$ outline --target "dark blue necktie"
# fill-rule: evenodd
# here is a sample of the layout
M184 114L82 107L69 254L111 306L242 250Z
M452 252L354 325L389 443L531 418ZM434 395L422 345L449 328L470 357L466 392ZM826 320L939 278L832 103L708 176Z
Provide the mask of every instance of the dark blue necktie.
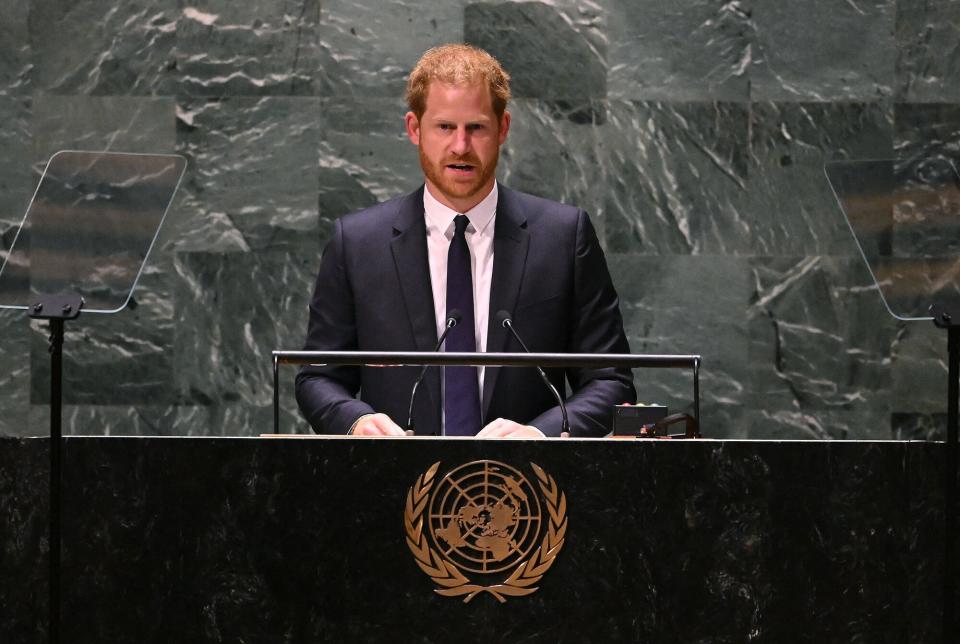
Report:
M448 251L447 272L446 311L459 309L463 318L449 333L445 341L445 350L452 352L476 352L474 308L470 252L464 234L470 219L463 215L457 215L454 220L455 232ZM444 368L445 387L444 394L445 434L471 436L477 434L481 428L481 415L477 371L476 367L458 366L448 366Z

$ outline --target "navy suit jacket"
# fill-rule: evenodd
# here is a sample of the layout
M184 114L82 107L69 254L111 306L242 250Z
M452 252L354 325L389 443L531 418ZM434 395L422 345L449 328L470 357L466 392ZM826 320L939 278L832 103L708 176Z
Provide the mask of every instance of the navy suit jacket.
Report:
M491 352L523 350L495 318L496 311L506 310L532 352L629 353L616 293L598 239L585 211L508 189L500 184L494 234L494 255L487 348ZM422 187L415 192L340 218L324 252L311 305L305 350L431 351L438 339L430 277ZM316 432L345 433L362 414L385 412L399 425L405 425L410 392L420 368L312 367L302 367L295 380L298 405ZM609 432L613 405L636 400L630 369L579 369L547 369L548 377L565 397L565 378L572 392L567 401L571 435L601 436ZM537 427L548 436L560 434L561 415L553 397L532 368L486 368L482 402L483 424L501 417ZM418 392L414 413L416 434L440 434L442 406L440 368L430 368Z

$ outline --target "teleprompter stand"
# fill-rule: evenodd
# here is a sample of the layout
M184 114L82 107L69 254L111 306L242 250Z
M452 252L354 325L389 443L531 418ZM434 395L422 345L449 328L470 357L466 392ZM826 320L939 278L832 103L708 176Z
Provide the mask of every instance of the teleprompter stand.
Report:
M945 481L945 496L947 509L945 519L945 597L944 632L956 633L956 569L957 513L958 471L958 415L960 415L960 307L951 307L935 304L930 307L930 312L937 327L947 331L948 377L947 426Z
M62 364L65 321L76 319L80 314L84 301L78 294L40 296L29 310L29 316L34 319L49 320L49 347L51 370L50 409L50 443L49 520L49 588L50 592L49 613L49 642L59 642L60 609L61 531L61 492L62 470L61 462L62 436Z
M24 310L30 318L48 321L51 374L50 394L49 563L49 643L59 644L61 637L61 577L63 356L66 320L76 320L81 313L111 314L126 308L185 169L185 158L174 155L104 152L60 151L51 157L9 251L0 256L0 308Z
M947 432L944 444L944 566L943 642L953 642L958 631L956 581L957 574L958 392L960 385L960 278L960 176L951 162L943 158L916 158L907 160L886 159L830 162L825 167L825 172L866 265L889 313L900 321L930 321L947 332L948 373L947 400Z

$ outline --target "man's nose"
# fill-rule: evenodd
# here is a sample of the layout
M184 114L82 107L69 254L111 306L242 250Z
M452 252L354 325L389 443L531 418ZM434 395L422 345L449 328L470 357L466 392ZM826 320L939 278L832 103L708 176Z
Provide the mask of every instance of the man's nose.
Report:
M466 128L458 128L455 134L451 150L456 155L461 156L467 153L470 148L470 134Z

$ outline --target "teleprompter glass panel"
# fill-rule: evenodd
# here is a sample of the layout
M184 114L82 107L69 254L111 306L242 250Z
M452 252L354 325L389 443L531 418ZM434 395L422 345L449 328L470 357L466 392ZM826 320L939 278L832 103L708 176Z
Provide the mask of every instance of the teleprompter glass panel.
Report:
M941 158L930 159L839 161L826 164L825 171L848 224L891 315L902 320L931 320L928 309L933 303L951 307L960 304L960 177L951 161Z
M186 167L186 159L180 155L106 152L62 151L53 155L48 163L22 223L9 249L0 248L0 308L28 309L40 296L76 293L84 298L84 311L90 313L111 313L119 311L127 304Z

